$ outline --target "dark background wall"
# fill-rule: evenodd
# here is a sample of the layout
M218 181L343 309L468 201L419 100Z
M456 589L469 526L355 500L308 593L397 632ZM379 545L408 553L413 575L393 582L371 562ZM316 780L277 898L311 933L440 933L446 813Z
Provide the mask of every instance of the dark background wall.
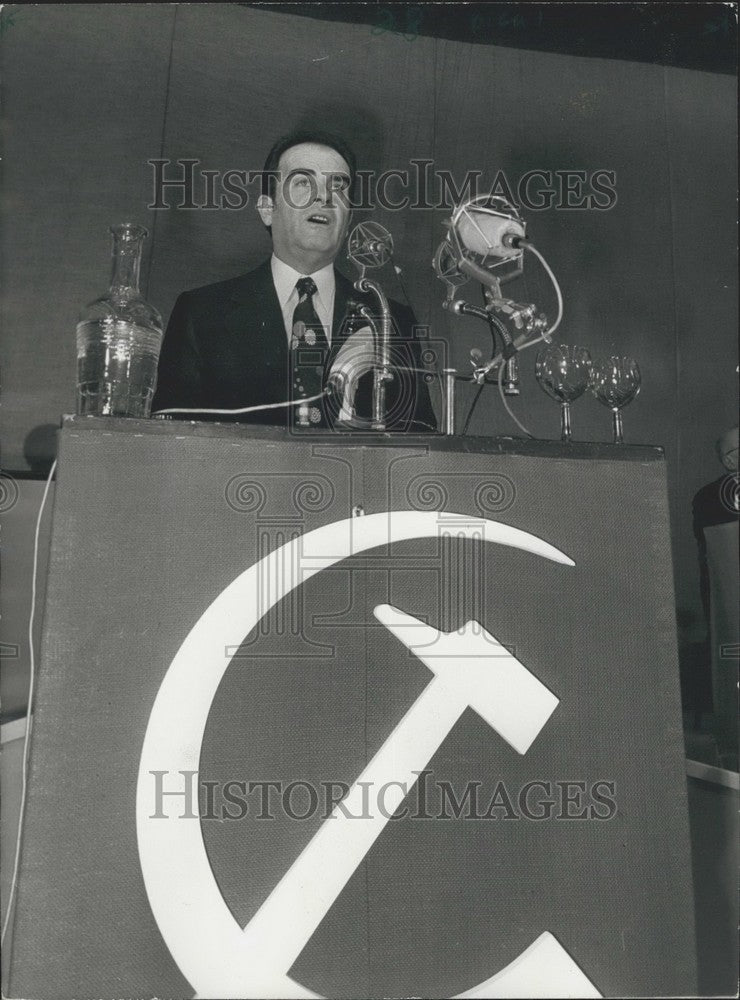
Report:
M235 5L44 5L3 10L5 141L2 255L4 362L3 411L4 466L15 471L47 463L59 414L75 408L75 325L80 306L104 291L109 274L109 224L126 220L144 223L150 232L143 274L143 292L167 317L178 291L244 272L269 253L269 243L251 202L243 211L152 211L152 158L198 158L201 170L259 169L275 136L309 122L344 132L367 169L407 169L412 158L430 158L461 182L466 170L479 169L489 185L501 169L513 185L527 170L614 170L618 203L610 211L525 210L531 235L559 276L566 301L561 340L590 347L594 357L614 353L632 354L643 371L643 393L624 413L628 441L664 445L668 459L678 606L685 639L702 631L690 500L699 486L721 474L712 444L736 419L736 81L731 75L630 61L501 47L392 31L382 22L358 25L301 17L278 8ZM488 347L481 327L455 319L440 309L445 290L429 268L447 210L390 212L379 209L372 216L392 230L410 299L454 364L467 371L471 346ZM532 352L522 357L523 391L515 410L537 436L557 437L557 408L535 385ZM609 414L590 397L574 405L574 434L583 440L609 440ZM482 400L470 429L475 434L518 434L492 390ZM532 259L525 280L509 287L513 296L555 312L552 292ZM402 296L391 269L382 273L390 295Z

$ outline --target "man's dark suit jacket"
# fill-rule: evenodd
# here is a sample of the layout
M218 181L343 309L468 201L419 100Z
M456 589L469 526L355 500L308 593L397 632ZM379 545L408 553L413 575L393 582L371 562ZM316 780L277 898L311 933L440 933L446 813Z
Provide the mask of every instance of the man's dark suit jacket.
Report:
M176 301L163 341L158 370L158 382L151 412L175 407L233 409L289 399L289 346L269 259L248 274L183 293ZM388 425L389 430L428 432L437 426L424 377L418 374L397 377L388 384L387 411L395 415ZM394 341L393 356L410 367L421 367L421 343L414 335L415 318L411 310L391 301L391 310L398 339ZM331 354L336 354L347 332L343 322L349 301L364 302L376 313L378 308L372 296L357 293L349 280L335 270L336 286L332 328ZM287 427L290 411L286 408L236 416L232 419ZM360 380L355 401L358 415L370 418L372 377L370 373ZM228 416L210 418L228 421Z

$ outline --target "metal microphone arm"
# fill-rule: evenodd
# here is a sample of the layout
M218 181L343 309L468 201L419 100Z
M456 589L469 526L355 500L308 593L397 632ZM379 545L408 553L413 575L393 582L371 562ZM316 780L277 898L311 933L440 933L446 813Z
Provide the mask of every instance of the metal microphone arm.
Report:
M519 379L518 360L516 356L517 345L505 325L494 314L495 309L511 315L516 304L501 298L498 280L492 276L492 280L484 292L487 304L485 308L473 305L461 299L446 299L442 307L456 315L470 315L488 322L494 346L493 354L495 355L496 333L500 336L503 348L504 370L501 376L503 383L503 390L506 395L519 395ZM519 328L524 324L518 323ZM492 369L489 365L487 372Z
M449 234L439 247L432 262L437 275L447 284L447 297L442 307L457 314L475 315L481 318L487 318L483 311L473 312L475 308L466 303L460 308L454 297L457 285L470 278L477 280L483 288L487 303L486 309L489 315L495 310L510 319L518 330L526 329L528 333L535 334L547 329L547 318L542 314L537 315L537 305L530 303L518 303L501 295L501 280L510 280L511 275L501 276L475 262L463 246L455 229L448 223ZM529 247L531 243L526 238L512 235L510 242ZM503 335L505 345L512 342L507 333Z
M502 370L499 374L499 380L503 383L502 388L505 395L514 396L519 394L519 365L512 337L505 325L493 315L493 310L499 308L502 301L500 290L500 282L495 278L492 287L483 287L483 294L486 301L492 335L494 328L498 329L501 335L503 346L503 355L506 360Z
M457 315L470 315L481 319L488 320L489 314L484 308L473 305L461 299L448 299L443 302L443 308Z
M364 318L368 320L374 335L375 351L375 361L373 378L372 415L371 429L381 431L386 430L386 384L393 376L390 367L390 356L391 318L389 303L379 284L362 275L353 285L356 290L363 293L374 292L380 305L381 318L379 330L367 306L361 306L359 311Z
M461 253L458 263L459 270L478 281L485 287L493 287L493 283L499 284L497 278L488 270L480 266Z

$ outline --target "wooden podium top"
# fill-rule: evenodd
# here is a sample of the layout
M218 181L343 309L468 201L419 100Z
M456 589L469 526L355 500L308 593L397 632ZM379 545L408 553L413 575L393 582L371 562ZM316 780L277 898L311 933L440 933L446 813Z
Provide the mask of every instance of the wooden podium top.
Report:
M63 415L61 429L75 433L83 431L104 434L157 435L167 437L224 438L236 440L255 439L267 442L302 441L312 444L327 444L351 447L426 447L433 451L481 454L519 455L528 457L584 459L630 462L664 461L664 448L657 446L618 445L600 442L574 442L567 444L554 440L544 440L507 436L445 435L441 433L409 434L386 432L339 432L328 430L314 430L304 433L258 424L154 418L145 420L111 417Z

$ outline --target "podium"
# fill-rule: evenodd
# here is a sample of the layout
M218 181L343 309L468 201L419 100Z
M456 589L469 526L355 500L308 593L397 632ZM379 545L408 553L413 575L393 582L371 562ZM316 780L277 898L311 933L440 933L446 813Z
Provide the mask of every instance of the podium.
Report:
M629 996L690 994L696 990L693 910L664 458L660 449L477 438L319 435L306 439L269 427L67 417L61 429L51 552L9 985L16 997L428 996Z

